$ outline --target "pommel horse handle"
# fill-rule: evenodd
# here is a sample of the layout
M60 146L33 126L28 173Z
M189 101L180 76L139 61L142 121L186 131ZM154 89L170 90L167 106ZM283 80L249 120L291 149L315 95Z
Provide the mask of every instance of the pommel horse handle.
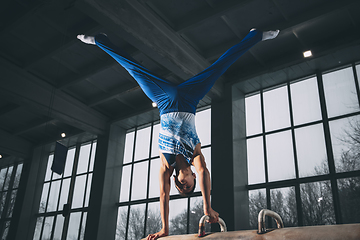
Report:
M199 228L198 237L203 237L205 234L205 225L206 221L210 219L210 217L206 215L205 215L200 219L199 224ZM227 230L227 228L225 223L220 217L218 222L220 226L221 230L221 232L226 232Z

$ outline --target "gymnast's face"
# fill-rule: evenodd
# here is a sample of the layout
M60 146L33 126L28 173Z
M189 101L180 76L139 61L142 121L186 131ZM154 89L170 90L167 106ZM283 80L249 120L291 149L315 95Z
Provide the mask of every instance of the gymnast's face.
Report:
M194 181L196 177L195 173L191 172L191 174L187 174L187 175L182 174L177 176L174 175L174 179L175 185L179 192L185 194L191 192L195 186L195 181Z

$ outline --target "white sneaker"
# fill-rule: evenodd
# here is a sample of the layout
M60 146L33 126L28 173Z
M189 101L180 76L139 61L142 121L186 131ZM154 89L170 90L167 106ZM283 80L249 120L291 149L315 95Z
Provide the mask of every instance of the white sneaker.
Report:
M93 45L97 44L95 42L95 37L91 36L87 36L83 34L79 35L77 35L77 38L83 42L87 44L91 44Z
M263 32L263 34L262 41L263 41L276 38L278 35L280 31L281 30L277 30L273 31L269 31Z

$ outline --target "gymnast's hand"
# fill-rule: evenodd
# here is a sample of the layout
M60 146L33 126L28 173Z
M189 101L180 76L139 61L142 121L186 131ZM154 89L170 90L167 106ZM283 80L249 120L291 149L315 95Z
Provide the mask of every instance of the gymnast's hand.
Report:
M83 34L79 34L81 35L77 35L77 38L83 42L87 44L90 44L95 45L95 37L91 36L87 36Z
M147 240L155 240L161 237L163 237L168 236L168 232L167 234L166 231L163 229L157 233L153 234L149 234L146 239Z
M219 213L218 213L211 208L208 210L204 211L204 214L210 217L210 218L207 222L213 223L217 223L219 220Z

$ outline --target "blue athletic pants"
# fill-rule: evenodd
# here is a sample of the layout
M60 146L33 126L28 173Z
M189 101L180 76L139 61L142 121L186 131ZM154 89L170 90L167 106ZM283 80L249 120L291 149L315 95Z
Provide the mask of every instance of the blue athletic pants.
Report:
M219 59L206 69L181 84L175 84L157 76L149 70L142 66L128 54L110 42L106 35L100 34L96 35L95 38L96 45L105 51L127 70L130 74L138 83L144 92L151 100L157 104L161 115L165 113L174 112L189 112L195 114L197 105L201 99L205 96L212 87L217 79L242 55L258 42L262 40L262 31L253 30L239 43L227 50Z

